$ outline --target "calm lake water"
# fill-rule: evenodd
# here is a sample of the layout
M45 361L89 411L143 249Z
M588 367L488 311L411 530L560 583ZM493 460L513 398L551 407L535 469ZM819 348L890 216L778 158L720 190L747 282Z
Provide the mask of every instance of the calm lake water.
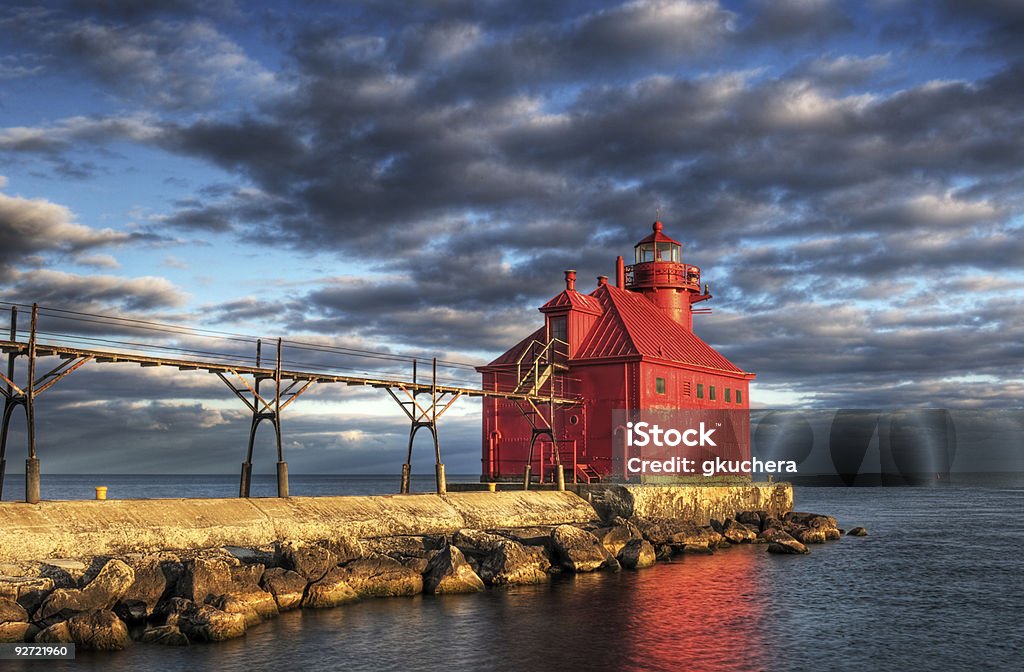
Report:
M810 556L772 556L761 546L727 548L711 556L690 556L646 571L559 577L547 585L493 589L474 595L376 600L320 612L290 612L254 628L238 641L176 649L139 645L114 654L80 652L75 663L8 664L11 669L143 671L148 670L440 670L916 670L1019 669L1024 651L1018 618L1024 611L1024 487L953 487L941 488L796 488L797 508L836 515L842 526L867 525L871 535L813 547ZM395 479L340 483L337 477L321 477L322 494L355 494L388 485L382 492L393 492ZM233 494L234 482L206 491L205 495ZM425 477L420 491L429 490L432 480ZM150 496L161 490L150 483Z

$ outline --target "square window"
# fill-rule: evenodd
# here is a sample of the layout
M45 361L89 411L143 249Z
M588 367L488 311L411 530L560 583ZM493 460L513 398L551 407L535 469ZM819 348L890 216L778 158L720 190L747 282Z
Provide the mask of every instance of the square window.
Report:
M549 338L563 341L567 341L567 319L564 317L559 317L555 318L551 318L549 322Z
M742 401L742 391L740 390L736 390L736 395L735 393L736 399L736 403L741 405Z
M656 380L656 392L659 394L665 394L666 389L666 385L665 378L658 377Z
M714 386L709 386L709 399L711 400L715 400L716 398L716 387Z
M696 386L696 396L699 400L704 398L704 385L699 383Z
M725 388L724 391L724 401L728 403L732 402L731 401L731 389L729 388Z

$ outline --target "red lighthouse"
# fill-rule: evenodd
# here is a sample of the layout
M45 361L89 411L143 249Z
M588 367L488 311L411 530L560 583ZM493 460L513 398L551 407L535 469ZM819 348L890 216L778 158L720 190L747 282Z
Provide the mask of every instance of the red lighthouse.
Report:
M664 234L661 222L654 222L653 232L635 245L635 262L627 267L619 256L614 286L602 275L589 295L576 290L576 271L565 272L565 289L539 308L545 323L490 364L480 367L485 390L509 391L563 400L552 404L528 400L484 398L482 479L513 480L527 475L536 481L552 480L556 463L563 466L567 480L588 482L627 475L620 472L614 459L616 436L624 428L613 419L631 411L736 411L745 418L749 410L748 384L755 374L743 371L692 332L693 305L711 298L706 284L702 290L700 268L682 262L681 243ZM719 449L721 458L744 460L750 458L749 435L739 430L727 446Z

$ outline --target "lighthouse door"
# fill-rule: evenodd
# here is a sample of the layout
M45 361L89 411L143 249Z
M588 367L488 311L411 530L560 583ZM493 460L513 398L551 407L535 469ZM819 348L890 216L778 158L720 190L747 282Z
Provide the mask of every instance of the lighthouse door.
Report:
M559 456L567 481L577 482L577 473L581 465L589 464L586 453L586 420L585 405L581 405L561 408L557 411L558 444Z

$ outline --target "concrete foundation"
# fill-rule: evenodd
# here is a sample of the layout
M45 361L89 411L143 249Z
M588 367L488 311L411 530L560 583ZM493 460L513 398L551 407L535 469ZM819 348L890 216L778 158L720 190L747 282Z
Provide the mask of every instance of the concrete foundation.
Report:
M651 518L684 518L706 526L712 518L722 521L738 512L763 510L779 517L793 509L793 491L790 483L751 483L744 485L630 485L608 484L578 485L576 489L580 496L591 502L603 514L607 510L625 518L635 515Z

